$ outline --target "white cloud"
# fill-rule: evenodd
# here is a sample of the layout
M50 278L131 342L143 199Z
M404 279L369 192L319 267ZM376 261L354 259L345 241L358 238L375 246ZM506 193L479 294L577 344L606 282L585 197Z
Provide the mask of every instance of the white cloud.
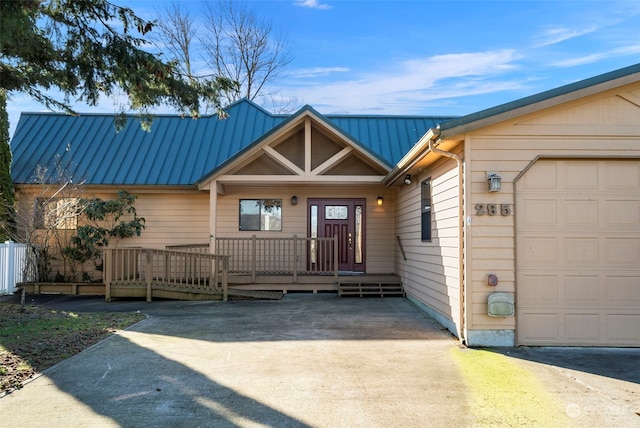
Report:
M608 50L604 52L595 53L588 55L580 56L552 63L551 66L560 67L573 67L588 64L590 64L610 58L630 55L634 57L632 62L636 62L636 57L640 52L640 45L634 45Z
M558 27L548 28L544 30L538 35L535 38L535 47L541 47L553 45L572 39L592 33L600 29L594 25L585 28L577 29L562 27Z
M350 69L346 67L316 67L312 68L299 69L286 72L286 77L296 79L309 78L324 77L336 73L344 73L350 71Z
M320 4L318 0L300 0L293 3L297 6L310 8L317 9L329 9L332 7L331 6L325 3L321 3Z
M422 105L433 100L518 89L523 84L503 78L504 74L516 69L515 61L520 57L514 50L501 50L484 52L443 55L407 60L394 67L375 73L351 74L352 78L348 80L337 80L333 79L313 82L303 79L284 89L297 95L302 102L310 104L327 113L348 111L352 113L376 110L391 114L403 114L419 112Z

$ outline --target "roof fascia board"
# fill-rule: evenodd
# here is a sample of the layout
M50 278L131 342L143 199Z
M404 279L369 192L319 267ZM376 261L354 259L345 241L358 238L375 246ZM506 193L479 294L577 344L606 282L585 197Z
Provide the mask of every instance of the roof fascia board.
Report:
M369 183L380 184L384 176L380 175L365 176L361 175L311 176L307 175L303 176L291 175L222 175L217 177L218 182L226 184L251 184L272 185L276 186L281 183L292 184L307 184L311 183L326 184L364 183Z

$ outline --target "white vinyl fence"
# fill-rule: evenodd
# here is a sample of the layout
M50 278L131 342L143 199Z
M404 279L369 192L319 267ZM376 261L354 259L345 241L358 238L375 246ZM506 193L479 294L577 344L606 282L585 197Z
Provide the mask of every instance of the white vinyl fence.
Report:
M27 263L27 258L30 253L26 244L21 244L7 241L0 245L0 295L11 294L16 290L16 284L22 282L29 280L26 273Z

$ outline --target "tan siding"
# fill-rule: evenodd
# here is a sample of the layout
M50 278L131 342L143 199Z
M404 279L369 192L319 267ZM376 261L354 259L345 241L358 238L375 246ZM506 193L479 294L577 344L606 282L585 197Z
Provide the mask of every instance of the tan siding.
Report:
M396 233L400 238L408 260L404 260L397 244L395 256L396 270L401 276L408 295L435 310L445 320L444 324L458 334L459 324L460 293L459 286L459 213L458 170L456 161L441 161L427 174L414 177L412 185L399 187L396 216ZM421 182L430 177L432 181L432 226L432 242L421 242Z
M146 229L142 231L141 236L120 240L114 238L110 239L110 246L122 248L129 247L142 247L163 249L167 245L201 243L207 243L209 239L209 194L204 192L171 190L155 191L147 191L139 189L129 189L129 192L137 197L134 206L139 216L145 218ZM84 189L77 196L88 198L95 197L105 200L116 199L119 188L111 189ZM52 274L69 272L69 268L65 268L60 256L56 255L51 264ZM93 279L101 278L102 273L92 269L87 265L88 272ZM31 211L33 204L31 196L26 206ZM64 231L67 235L71 235L74 231Z
M144 217L146 221L146 228L139 238L132 238L126 245L161 249L168 245L189 244L205 244L209 242L209 194L202 192L197 193L192 193L139 194L135 205L139 216Z
M469 144L466 164L469 181L466 189L472 193L465 206L465 215L472 218L467 237L467 256L470 260L467 275L469 299L473 302L472 313L468 314L468 329L515 329L515 317L503 318L486 317L486 300L490 292L496 291L515 292L515 235L514 180L539 157L560 158L597 158L640 157L640 108L618 97L614 91L571 104L552 109L533 115L479 130L465 137ZM474 206L479 203L512 204L512 214L508 217L499 216L477 216ZM501 193L488 193L486 182L486 172L497 172L503 177ZM497 273L500 282L496 289L487 285L485 279L488 273ZM615 112L620 108L620 116Z
M394 195L392 190L380 187L360 186L348 186L348 188L335 186L312 187L302 186L292 186L284 189L276 187L250 188L235 186L228 186L225 195L218 195L218 220L215 235L222 237L245 237L254 235L264 237L307 236L307 199L312 198L366 198L366 273L394 273L393 256L395 241L394 232ZM238 230L238 209L239 200L247 198L275 198L282 199L282 231L262 232L243 232ZM384 197L383 207L378 207L376 202L379 195ZM293 206L290 201L293 195L298 196L298 204Z

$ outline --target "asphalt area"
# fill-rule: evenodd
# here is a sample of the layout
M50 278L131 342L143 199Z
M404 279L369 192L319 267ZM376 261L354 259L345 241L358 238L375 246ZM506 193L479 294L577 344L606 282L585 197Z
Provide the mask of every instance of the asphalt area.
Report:
M460 347L456 339L403 298L340 298L331 293L290 294L277 301L182 302L105 301L94 297L47 296L27 295L27 302L52 309L75 311L142 311L147 319L51 368L23 388L0 399L0 426L91 426L156 427L165 426L242 427L371 427L585 426L640 427L640 349L540 348L471 349Z

